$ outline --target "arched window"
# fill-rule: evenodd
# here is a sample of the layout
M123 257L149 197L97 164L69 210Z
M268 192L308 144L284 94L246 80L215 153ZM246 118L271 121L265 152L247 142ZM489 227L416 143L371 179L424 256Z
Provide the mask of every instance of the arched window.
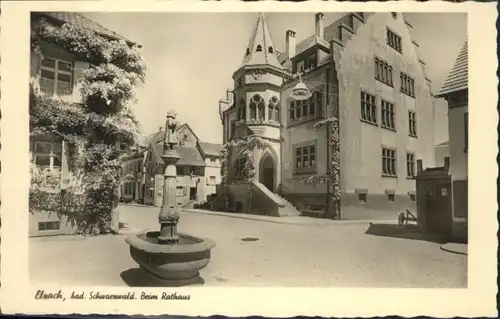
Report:
M238 118L240 120L244 120L246 119L246 115L245 100L243 97L240 101L239 111Z
M247 48L246 51L246 56L247 56L251 53L249 48Z
M252 96L250 104L251 119L258 120L264 120L265 118L265 104L263 99L260 95L256 94Z
M262 46L261 45L257 45L256 50L257 52L261 52L262 50Z
M273 47L269 47L268 50L269 53L274 53Z
M281 121L280 120L279 115L279 101L277 97L275 96L274 96L270 99L269 104L269 120L273 120L277 122Z

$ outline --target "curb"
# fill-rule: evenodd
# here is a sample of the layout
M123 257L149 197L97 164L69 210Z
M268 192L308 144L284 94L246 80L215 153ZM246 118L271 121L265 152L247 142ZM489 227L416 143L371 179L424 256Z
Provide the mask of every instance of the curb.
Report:
M456 254L461 255L468 256L467 250L467 246L466 244L462 244L446 243L447 244L442 244L440 247L440 249L447 252ZM457 249L456 249L450 247L449 249L449 246L456 246L454 245L458 245ZM465 252L460 250L461 246L462 247L465 246Z
M309 223L305 221L304 222L295 220L296 221L287 221L286 218L288 217L272 217L256 215L255 216L249 215L243 215L236 213L223 213L208 211L201 211L193 209L181 209L185 212L208 216L220 216L224 217L235 218L258 221L274 223L281 224L296 225L311 226L334 226L350 224L365 224L386 222L387 223L397 223L397 220L340 220L318 219L314 219L319 221L322 220L327 222L323 223ZM305 218L310 218L308 217L302 217Z

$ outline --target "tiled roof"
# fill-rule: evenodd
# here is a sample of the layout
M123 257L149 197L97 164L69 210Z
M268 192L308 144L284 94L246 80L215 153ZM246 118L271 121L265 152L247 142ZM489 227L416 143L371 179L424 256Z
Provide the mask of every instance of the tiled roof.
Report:
M452 69L438 93L437 96L440 97L447 94L458 91L468 89L468 41L466 40L463 46L456 59Z
M202 157L200 151L196 148L180 147L177 149L181 158L177 164L179 166L205 166L205 162ZM163 145L160 143L152 144L153 151L154 157L155 155L157 163L163 163L163 160L161 159L161 155L163 152Z
M241 66L258 65L270 65L278 68L283 69L282 65L279 63L278 58L274 50L275 50L266 21L264 14L260 12L257 22L247 47L248 53L244 57ZM260 50L256 49L260 46Z
M122 40L126 41L130 44L139 45L134 42L126 38L115 32L104 27L98 23L90 19L79 13L73 12L36 12L40 15L49 17L65 23L71 23L79 26L86 29L91 30L115 40Z
M204 142L200 142L200 147L201 145L202 150L206 155L213 156L219 156L219 152L222 148L222 144Z

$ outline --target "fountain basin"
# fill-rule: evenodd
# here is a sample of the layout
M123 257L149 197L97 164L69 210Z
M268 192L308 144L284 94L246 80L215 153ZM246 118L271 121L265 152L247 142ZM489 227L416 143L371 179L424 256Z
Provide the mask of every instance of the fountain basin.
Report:
M206 238L199 238L183 233L179 233L179 242L176 244L158 244L159 231L147 231L149 232L131 235L126 238L126 242L130 247L130 254L133 260L138 263L140 267L153 277L169 286L180 286L198 282L199 280L199 271L208 265L210 258L210 253L215 244L213 240Z

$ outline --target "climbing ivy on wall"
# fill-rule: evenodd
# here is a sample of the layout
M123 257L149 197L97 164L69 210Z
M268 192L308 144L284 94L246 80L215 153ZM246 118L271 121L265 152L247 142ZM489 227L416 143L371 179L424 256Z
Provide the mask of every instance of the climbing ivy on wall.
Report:
M331 117L317 122L314 126L315 129L322 127L329 127L331 130L329 145L331 149L331 158L330 173L323 175L315 175L302 179L301 182L306 184L329 183L333 202L333 218L340 218L340 202L341 198L340 179L340 148L339 125L339 120L335 117Z
M55 28L43 19L31 25L31 52L42 58L41 43L53 44L76 56L78 60L89 62L90 66L79 80L82 103L75 103L71 99L45 95L37 88L36 81L30 81L30 136L51 135L65 141L71 170L78 173L83 186L82 200L75 201L71 210L76 212L78 224L78 232L89 234L108 232L111 226L111 214L118 200L116 191L120 181L119 167L121 157L127 155L135 143L138 132L137 122L128 104L134 97L134 88L144 82L146 69L137 47L131 46L124 41L111 40L95 32L70 23ZM38 207L52 207L43 203L43 196L34 196L40 185L32 181L31 211L36 211Z

